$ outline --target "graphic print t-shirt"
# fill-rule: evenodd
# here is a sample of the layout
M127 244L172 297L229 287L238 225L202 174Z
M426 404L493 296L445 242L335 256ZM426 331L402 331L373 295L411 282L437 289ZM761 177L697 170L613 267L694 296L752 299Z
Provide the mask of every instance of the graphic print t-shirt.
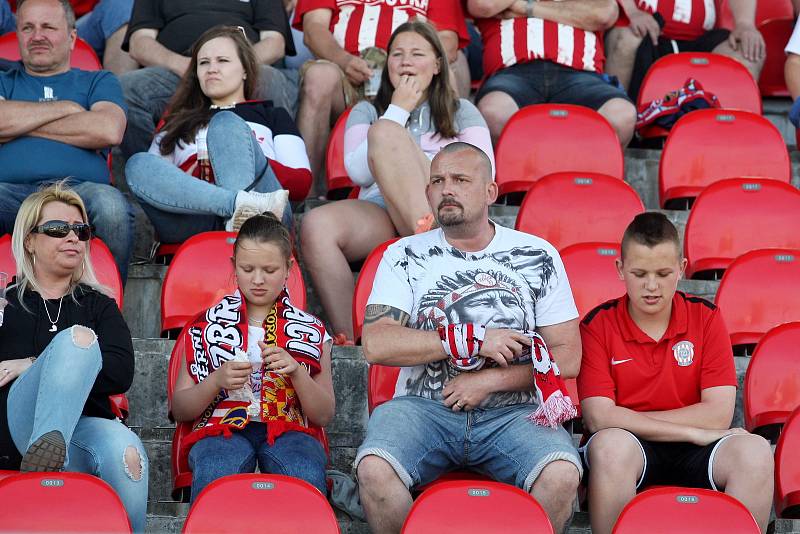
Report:
M578 317L568 280L560 257L554 247L543 239L495 224L496 235L485 249L477 252L463 252L450 245L440 229L402 239L388 247L377 270L368 304L388 305L410 314L408 327L434 331L438 326L453 323L479 323L491 328L505 328L521 331L561 323ZM401 368L394 396L415 395L441 401L444 384L459 373L446 359L427 364ZM481 407L494 407L535 402L533 391L497 393L486 399ZM532 365L528 361L517 364Z

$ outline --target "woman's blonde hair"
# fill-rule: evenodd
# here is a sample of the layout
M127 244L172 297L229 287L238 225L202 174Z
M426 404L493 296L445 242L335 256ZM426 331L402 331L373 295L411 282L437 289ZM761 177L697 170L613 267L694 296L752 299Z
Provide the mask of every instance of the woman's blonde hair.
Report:
M24 308L23 299L24 293L29 287L42 294L42 288L34 273L34 258L32 253L26 249L26 241L31 232L37 225L44 206L52 202L60 202L75 207L80 211L83 222L88 223L88 216L84 203L78 194L66 185L65 180L49 185L30 195L23 201L16 216L12 238L12 250L16 264L16 284L19 302ZM79 283L87 285L109 296L112 292L98 281L93 268L90 256L90 239L86 245L81 271L73 274L69 293L74 297L74 289Z

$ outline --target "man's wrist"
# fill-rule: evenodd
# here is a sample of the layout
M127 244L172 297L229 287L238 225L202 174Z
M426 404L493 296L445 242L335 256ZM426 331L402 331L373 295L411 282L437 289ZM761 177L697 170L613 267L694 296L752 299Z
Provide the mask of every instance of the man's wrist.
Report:
M537 0L526 0L526 7L525 9L526 17L530 18L535 16L534 13L534 9L535 1Z

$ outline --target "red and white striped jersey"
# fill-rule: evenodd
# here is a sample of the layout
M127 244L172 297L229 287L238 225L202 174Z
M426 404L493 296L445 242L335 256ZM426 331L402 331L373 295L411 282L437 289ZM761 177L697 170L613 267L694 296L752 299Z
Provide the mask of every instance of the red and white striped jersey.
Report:
M333 13L329 29L340 46L351 54L357 55L366 48L375 47L386 49L391 34L398 26L414 18L421 18L429 21L440 31L453 31L457 33L460 47L467 46L469 39L463 12L459 0L298 0L293 26L302 32L302 19L304 14L315 9L330 9Z
M636 0L637 7L642 10L651 13L657 12L664 18L665 24L661 34L668 39L681 40L696 40L706 32L713 29L717 26L718 16L721 0ZM620 16L617 26L627 26L629 22L623 10L620 7Z
M602 32L591 32L535 17L523 18L512 19L482 18L475 21L482 37L484 48L484 71L486 78L501 69L520 63L538 60L547 60L579 70L602 72L605 61Z

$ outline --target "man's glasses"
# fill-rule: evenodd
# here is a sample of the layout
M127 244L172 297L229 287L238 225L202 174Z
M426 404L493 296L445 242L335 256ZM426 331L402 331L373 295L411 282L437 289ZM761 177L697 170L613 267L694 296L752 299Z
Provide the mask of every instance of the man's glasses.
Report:
M52 220L44 223L33 228L30 232L44 234L50 237L59 238L64 238L73 230L80 241L87 241L92 238L93 233L93 229L91 225L84 223L77 223L71 224L64 221L56 220Z

